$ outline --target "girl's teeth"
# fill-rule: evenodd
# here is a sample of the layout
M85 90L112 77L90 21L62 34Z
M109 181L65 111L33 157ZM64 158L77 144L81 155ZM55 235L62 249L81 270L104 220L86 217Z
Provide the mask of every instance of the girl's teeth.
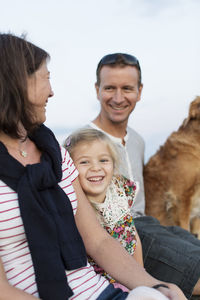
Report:
M102 177L96 177L94 178L90 178L89 181L95 182L103 180L102 179Z

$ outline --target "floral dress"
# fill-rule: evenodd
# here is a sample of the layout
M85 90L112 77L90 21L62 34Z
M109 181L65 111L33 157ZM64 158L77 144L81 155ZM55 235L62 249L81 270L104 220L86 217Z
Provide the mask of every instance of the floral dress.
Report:
M138 190L138 183L131 181L124 177L116 174L113 178L107 190L105 201L102 203L91 202L92 205L96 212L97 217L101 225L106 229L109 234L119 241L128 252L133 255L137 245L135 227L133 218L131 214L131 208L134 202L135 197ZM95 267L95 271L106 277L111 283L116 282L105 271L97 266L92 259L89 258L90 263Z

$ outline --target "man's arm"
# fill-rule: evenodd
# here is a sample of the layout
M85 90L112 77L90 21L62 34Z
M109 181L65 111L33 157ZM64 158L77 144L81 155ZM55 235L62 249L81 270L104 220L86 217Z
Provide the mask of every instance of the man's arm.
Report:
M151 287L158 284L164 283L156 279L146 272L144 268L124 249L118 241L113 238L101 227L89 202L86 198L83 192L79 183L78 179L76 179L73 184L78 200L78 207L77 212L75 217L77 226L82 237L86 248L87 253L94 259L96 263L109 273L116 280L130 289L143 285ZM162 293L170 296L171 294L171 288L177 291L180 291L180 299L186 299L178 287L170 284L170 289L161 288ZM179 299L172 295L170 299Z
M0 300L30 300L39 299L35 297L14 287L9 284L6 277L1 259L0 260Z

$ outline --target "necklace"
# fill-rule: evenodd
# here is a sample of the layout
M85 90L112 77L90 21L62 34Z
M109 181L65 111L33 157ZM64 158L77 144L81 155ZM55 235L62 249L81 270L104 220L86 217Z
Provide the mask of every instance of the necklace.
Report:
M7 147L12 149L18 151L22 157L26 158L28 156L28 152L24 149L21 149L22 143L23 142L18 141L19 146L18 147L18 148L12 146L6 143L4 143ZM24 146L26 146L27 142L27 138L24 140L25 144Z
M19 151L22 157L23 156L25 158L26 158L28 154L27 151L23 150L18 149L20 150Z

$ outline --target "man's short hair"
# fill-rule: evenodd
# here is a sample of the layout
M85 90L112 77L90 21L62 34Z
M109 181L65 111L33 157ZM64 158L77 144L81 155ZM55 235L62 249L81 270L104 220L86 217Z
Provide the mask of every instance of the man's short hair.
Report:
M108 66L113 67L122 66L120 67L129 66L135 66L138 71L139 78L138 81L138 86L140 87L142 83L141 70L140 65L138 59L134 56L129 54L121 53L115 53L113 54L109 54L103 57L100 61L97 66L96 74L97 80L96 84L99 86L100 84L100 72L103 66L107 65Z

